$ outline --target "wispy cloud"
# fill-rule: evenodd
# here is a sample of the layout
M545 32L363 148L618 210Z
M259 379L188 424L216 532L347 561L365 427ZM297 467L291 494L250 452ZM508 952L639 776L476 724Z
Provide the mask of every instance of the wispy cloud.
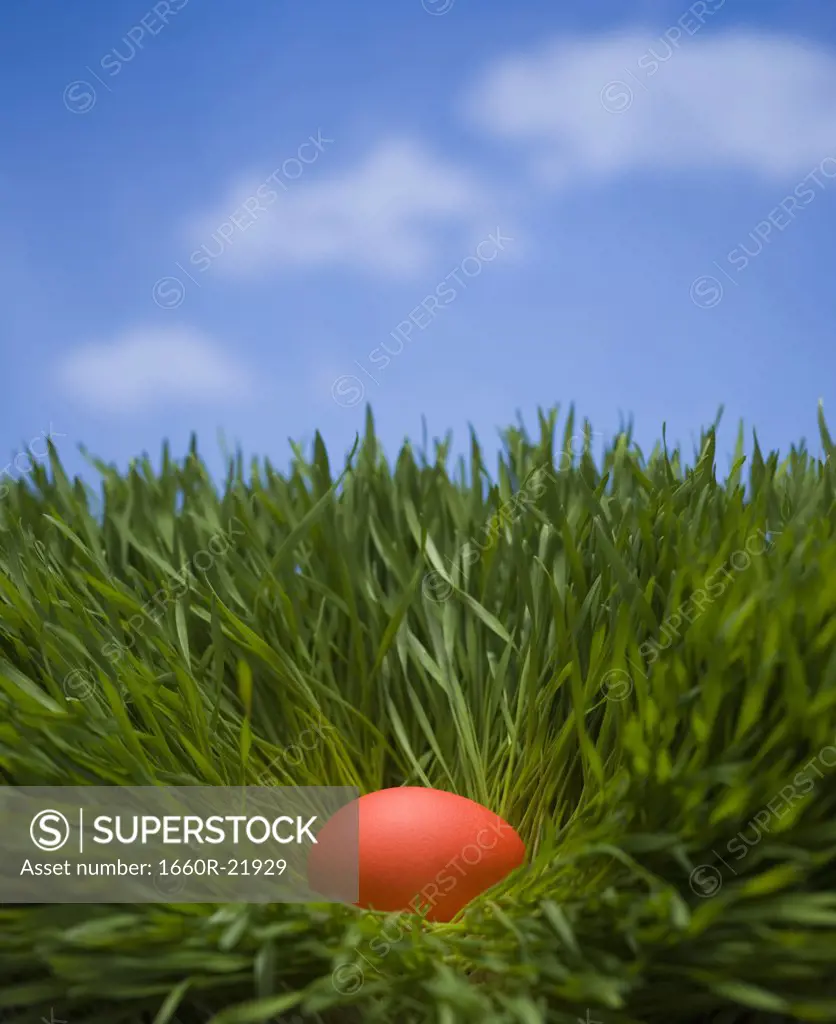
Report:
M714 13L710 26L692 13L709 5L693 3L686 18L661 35L636 31L600 37L555 39L538 51L507 58L490 67L463 97L462 112L485 133L501 141L517 143L534 176L552 186L571 186L637 171L739 170L770 180L806 170L831 152L836 134L836 54L811 43L785 37L742 32L716 33L722 11Z
M94 410L110 414L143 412L173 401L195 404L243 400L253 395L254 387L252 375L238 362L200 332L186 328L148 328L128 331L106 342L88 344L69 352L58 370L58 382L70 397Z
M480 181L468 171L435 156L413 139L391 139L380 144L363 162L348 171L322 179L299 181L268 204L215 262L219 272L237 276L259 276L283 266L305 267L335 266L388 278L405 278L429 269L449 231L467 232L485 209L488 194ZM192 245L213 237L218 224L257 191L261 179L254 175L251 181L239 182L219 205L191 221L187 233ZM209 253L196 250L192 260L205 260ZM213 259L218 246L217 238L213 244Z

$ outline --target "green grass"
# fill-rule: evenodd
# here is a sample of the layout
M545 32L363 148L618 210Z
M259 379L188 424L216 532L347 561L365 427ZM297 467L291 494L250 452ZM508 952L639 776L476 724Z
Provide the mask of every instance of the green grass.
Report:
M609 442L604 458L566 456L578 427L571 412L560 433L553 413L541 415L538 439L511 429L493 482L474 437L470 471L449 472L446 443L429 460L405 447L390 469L376 442L371 418L347 465L332 466L318 436L310 463L297 449L291 473L235 458L220 498L195 450L178 465L166 452L160 474L138 461L125 476L94 460L104 479L104 514L92 516L82 483L68 480L52 446L48 470L39 466L0 504L0 774L5 785L352 785L365 792L405 783L451 790L483 803L513 823L528 846L529 863L447 925L331 905L7 905L0 909L0 1010L27 1024L51 1015L74 1024L302 1021L434 1023L628 1021L766 1020L768 1012L809 1021L836 1021L836 562L833 446L820 413L824 463L801 450L742 458L742 442L727 479L717 480L714 428L704 432L695 465L661 446L645 457L625 432ZM158 595L153 620L142 611Z

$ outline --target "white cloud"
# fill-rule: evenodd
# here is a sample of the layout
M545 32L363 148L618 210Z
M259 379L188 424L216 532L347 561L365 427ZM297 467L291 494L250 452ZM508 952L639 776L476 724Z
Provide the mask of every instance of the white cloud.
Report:
M463 113L489 135L524 146L534 175L556 186L607 178L637 170L688 171L739 170L770 180L809 171L827 156L836 156L836 56L822 47L785 37L739 32L718 35L691 23L687 32L668 32L667 37L635 32L592 38L558 39L536 52L504 59L488 70L463 99Z
M199 217L188 226L188 242L194 249L189 262L200 269L212 269L239 276L251 276L283 266L312 267L335 265L389 277L407 277L428 268L450 229L481 230L480 214L486 209L487 191L471 174L426 152L420 145L407 139L393 139L378 146L362 163L345 173L322 180L304 179L267 184L264 176L240 182L215 209ZM246 215L243 204L257 195L267 196L250 215ZM221 225L233 225L233 213L242 227L228 227L219 232Z
M58 369L58 378L64 389L75 399L98 411L109 413L136 412L175 401L196 404L245 399L253 393L252 379L247 371L198 331L185 328L150 328L129 331L106 343L89 344L71 351Z

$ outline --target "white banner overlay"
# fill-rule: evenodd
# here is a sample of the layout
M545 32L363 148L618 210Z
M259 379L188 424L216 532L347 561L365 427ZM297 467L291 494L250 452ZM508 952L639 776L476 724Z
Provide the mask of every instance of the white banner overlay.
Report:
M336 812L359 799L359 790L349 787L0 787L0 903L196 903L357 902L359 886L358 815L340 843L339 857L331 858L328 879L318 878L316 891L309 884L307 864L319 831Z

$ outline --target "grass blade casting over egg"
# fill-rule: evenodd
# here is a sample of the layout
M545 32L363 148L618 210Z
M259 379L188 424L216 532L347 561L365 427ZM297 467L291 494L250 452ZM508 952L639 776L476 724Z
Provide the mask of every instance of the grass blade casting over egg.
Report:
M694 459L662 443L645 455L626 431L591 449L592 426L541 413L538 437L509 429L499 466L487 465L474 437L469 466L450 467L446 442L428 456L405 447L389 465L377 444L371 415L346 463L332 464L318 435L310 462L297 447L290 472L236 457L219 494L195 448L181 464L164 452L160 471L140 460L125 474L92 459L103 480L103 504L95 510L81 482L67 479L55 451L0 502L0 765L5 786L354 786L364 795L407 786L465 797L515 836L495 869L467 854L450 870L459 913L432 912L438 895L424 886L403 910L392 909L406 894L390 859L402 855L404 872L425 868L420 828L400 855L395 843L366 894L393 902L381 912L335 904L6 905L0 909L0 1016L33 1024L42 1018L76 1024L237 1024L285 1021L475 1024L558 1022L836 1021L836 562L833 445L820 413L823 462L804 449L743 457L743 433L730 469L717 467L715 428L704 431ZM469 870L484 871L485 892L468 888ZM435 822L448 841L452 826L445 810Z

